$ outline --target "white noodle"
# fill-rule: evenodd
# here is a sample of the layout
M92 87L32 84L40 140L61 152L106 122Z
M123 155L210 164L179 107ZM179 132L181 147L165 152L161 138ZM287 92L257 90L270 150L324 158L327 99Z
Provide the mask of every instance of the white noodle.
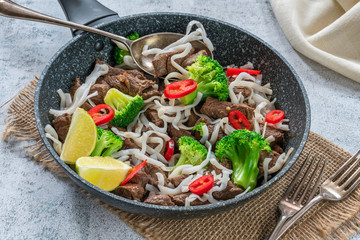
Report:
M209 130L206 124L202 126L202 130L203 134L202 138L200 139L200 143L204 144L206 140L207 142L209 135Z
M269 169L268 168L270 161L271 163L272 158L265 158L263 162L264 176L264 183L266 183L267 182L269 173L268 172Z
M283 166L289 157L292 152L293 152L294 148L291 147L286 154L284 153L279 156L276 162L275 166L274 166L270 169L268 171L269 175L270 174L274 173L280 170Z

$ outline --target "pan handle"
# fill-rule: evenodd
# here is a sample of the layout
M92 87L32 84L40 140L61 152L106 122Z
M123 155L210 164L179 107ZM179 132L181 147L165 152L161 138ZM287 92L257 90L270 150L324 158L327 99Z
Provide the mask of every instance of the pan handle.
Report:
M68 20L80 24L90 26L94 26L98 24L105 23L119 18L117 13L107 8L96 0L58 0ZM72 30L73 37L74 36L82 32L78 30Z

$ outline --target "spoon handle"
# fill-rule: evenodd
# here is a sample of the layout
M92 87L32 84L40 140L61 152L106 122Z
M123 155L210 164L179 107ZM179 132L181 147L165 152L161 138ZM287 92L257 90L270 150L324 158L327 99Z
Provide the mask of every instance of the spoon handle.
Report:
M9 0L0 0L0 15L6 16L8 17L21 19L41 22L56 25L66 27L79 30L90 32L104 36L122 43L129 49L132 43L132 41L124 37L104 31L94 28L79 24L69 21L63 20L46 15L32 10L24 7L13 2Z

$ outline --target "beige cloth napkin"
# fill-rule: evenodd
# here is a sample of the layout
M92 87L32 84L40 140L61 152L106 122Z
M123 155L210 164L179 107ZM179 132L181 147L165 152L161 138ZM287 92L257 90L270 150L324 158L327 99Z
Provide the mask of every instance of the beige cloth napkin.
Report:
M293 47L301 53L315 61L343 75L360 83L360 0L270 0L274 12L283 31Z

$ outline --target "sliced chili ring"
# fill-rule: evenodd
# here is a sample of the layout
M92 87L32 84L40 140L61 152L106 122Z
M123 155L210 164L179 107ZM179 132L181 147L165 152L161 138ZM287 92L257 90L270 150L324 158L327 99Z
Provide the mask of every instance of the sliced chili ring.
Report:
M166 142L166 152L164 156L166 160L170 161L170 160L174 153L175 143L173 139L170 139L170 140Z
M115 114L115 113L111 106L110 106L106 104L99 104L88 111L89 114L93 119L97 127L98 126L104 124L112 120Z
M204 175L190 184L189 186L189 190L193 193L199 195L201 195L209 191L213 188L214 184L214 177L211 175Z
M258 70L247 69L239 68L227 68L227 70L226 75L229 76L238 75L243 72L245 72L251 75L258 75L262 72Z
M195 91L197 87L197 83L195 80L191 79L186 79L188 80L184 80L172 83L166 86L164 93L165 97L172 99L183 97Z
M147 160L144 161L133 168L131 169L128 175L125 179L121 184L121 186L125 185L128 181L136 175L136 173L140 171L146 164Z
M251 131L251 127L249 122L245 116L240 111L236 110L229 112L228 117L229 121L233 127L237 130L239 129L243 129L245 128Z
M273 110L269 112L268 112L265 117L265 121L269 123L274 124L278 123L283 119L285 115L283 111L279 110Z

